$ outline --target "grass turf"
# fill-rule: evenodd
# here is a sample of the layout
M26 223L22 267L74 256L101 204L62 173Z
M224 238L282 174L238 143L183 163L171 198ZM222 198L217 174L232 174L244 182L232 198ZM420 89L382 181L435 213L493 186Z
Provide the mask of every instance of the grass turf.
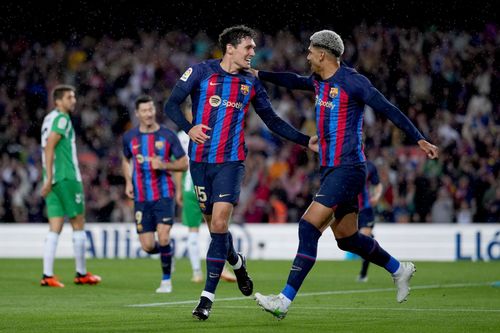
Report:
M159 260L146 259L114 260L88 260L88 269L104 278L102 284L95 286L78 286L73 284L74 260L56 259L56 273L67 287L60 289L39 286L42 261L31 259L0 259L0 332L197 332L285 332L289 333L309 331L362 332L500 332L500 287L491 287L491 282L500 280L500 262L464 262L442 263L416 262L417 272L412 282L412 291L407 303L397 304L391 278L382 268L371 265L367 284L355 282L360 265L359 261L340 262L324 261L317 262L284 320L278 321L258 308L251 297L243 298L235 283L220 282L210 318L204 323L190 317L204 284L190 283L191 272L188 260L177 260L173 280L173 294L154 294L161 276ZM262 293L278 293L285 283L290 265L290 261L248 261L249 271L254 280L255 290ZM159 303L153 306L135 307L131 305Z

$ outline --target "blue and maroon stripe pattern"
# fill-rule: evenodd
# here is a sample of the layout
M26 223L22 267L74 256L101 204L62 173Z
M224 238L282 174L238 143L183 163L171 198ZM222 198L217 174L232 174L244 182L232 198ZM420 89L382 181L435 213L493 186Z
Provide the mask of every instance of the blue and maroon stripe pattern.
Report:
M200 91L198 100L194 104L193 116L194 114L193 125L204 124L212 129L206 133L211 137L205 143L199 145L193 142L190 143L189 152L190 159L196 162L219 163L234 161L240 161L245 159L244 124L245 116L249 108L250 102L255 94L255 90L251 82L241 77L236 76L222 75L214 73L200 83Z
M170 173L164 170L152 170L152 160L153 156L159 156L163 162L169 162L171 154L171 146L165 137L151 133L148 134L141 134L134 136L130 142L130 150L132 154L133 172L132 177L134 189L135 200L139 202L148 201L156 201L162 198L173 198L175 187Z
M320 166L331 167L348 164L357 164L366 160L363 152L362 139L362 129L363 113L356 104L354 100L351 101L347 92L338 85L332 82L315 80L314 84L316 95L316 103L315 110L316 114L317 134L319 138L319 150Z

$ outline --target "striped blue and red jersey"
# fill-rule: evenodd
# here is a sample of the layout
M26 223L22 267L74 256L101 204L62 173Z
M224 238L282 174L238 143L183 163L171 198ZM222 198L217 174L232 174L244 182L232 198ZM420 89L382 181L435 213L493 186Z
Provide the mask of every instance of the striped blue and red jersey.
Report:
M259 71L259 78L292 89L298 89L314 91L316 96L315 107L316 122L319 141L319 155L320 165L324 167L334 167L342 165L352 165L366 162L363 147L362 135L363 121L363 113L366 104L372 107L375 111L383 113L416 141L424 138L407 117L398 109L384 98L382 94L375 88L367 78L352 68L342 65L338 69L333 76L325 80L315 74L308 77L298 75L291 73L275 73L263 71Z
M190 160L195 162L220 163L235 161L243 161L246 156L246 149L244 136L245 118L251 103L257 113L271 130L293 141L306 146L309 138L291 127L278 117L272 109L267 93L259 80L250 74L243 71L236 74L225 72L220 65L220 59L206 61L189 68L178 81L165 108L167 114L187 133L192 126L203 124L212 129L206 132L210 137L204 144L197 144L191 140L188 151ZM178 112L176 104L183 101L189 95L191 95L193 119L192 124L184 126L176 118Z
M132 173L132 178L134 190L134 200L138 202L151 201L156 201L165 198L175 198L175 186L170 172L166 170L153 170L151 161L154 156L159 156L164 162L168 162L173 158L178 159L186 155L176 134L172 131L162 126L157 131L149 133L141 133L138 126L126 132L123 137L123 155L130 161L133 168Z
M380 182L378 172L375 165L371 161L367 160L366 165L367 172L366 173L366 179L365 184L362 190L358 196L358 203L360 211L367 208L373 208L370 204L370 187L378 185Z

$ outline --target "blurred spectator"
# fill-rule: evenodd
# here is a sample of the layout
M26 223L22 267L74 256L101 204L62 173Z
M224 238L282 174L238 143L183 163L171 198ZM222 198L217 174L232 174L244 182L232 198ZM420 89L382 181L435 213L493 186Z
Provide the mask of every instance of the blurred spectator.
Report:
M365 152L380 168L385 191L376 211L378 221L403 223L432 221L466 223L500 221L500 46L500 34L497 26L490 23L484 31L439 31L434 28L425 29L359 24L345 41L344 61L365 75L418 126L425 136L441 148L441 158L430 162L409 143L403 133L368 107L364 116ZM58 83L74 84L78 91L77 109L72 118L79 140L77 144L87 199L87 221L92 222L127 222L133 220L130 202L124 197L123 180L120 175L120 135L134 124L133 101L141 93L152 94L160 107L185 68L207 58L220 56L215 37L202 32L189 36L178 30L164 34L140 32L135 38L114 39L107 36L74 38L69 41L54 40L42 43L21 37L11 41L0 40L0 174L0 221L35 222L46 220L43 202L38 194L41 175L41 152L39 146L41 120L51 106L50 91ZM239 204L234 213L235 222L296 222L306 210L318 186L317 157L272 135L253 112L249 112L246 124L248 155ZM311 33L303 30L297 36L285 30L272 35L261 33L253 65L260 69L309 73L308 63L301 52ZM314 97L311 93L293 92L270 85L268 89L272 103L280 116L310 135L315 133ZM173 126L163 115L159 114L159 120Z

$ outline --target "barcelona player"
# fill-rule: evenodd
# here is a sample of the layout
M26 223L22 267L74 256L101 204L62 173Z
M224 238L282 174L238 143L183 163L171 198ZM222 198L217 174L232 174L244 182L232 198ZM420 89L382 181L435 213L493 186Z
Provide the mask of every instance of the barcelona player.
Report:
M142 249L150 254L160 253L161 266L163 274L160 285L156 290L157 293L172 293L171 270L173 252L170 243L170 233L174 217L175 192L176 190L171 173L178 171L186 171L188 167L188 159L175 133L157 123L156 118L156 111L153 99L149 95L138 96L135 102L135 114L139 121L139 125L125 133L123 137L123 150L122 167L124 176L126 180L126 195L134 201L136 228ZM158 236L158 243L155 238L156 231Z
M211 234L211 241L206 257L207 273L205 287L201 295L199 303L193 311L193 317L204 321L209 317L217 285L226 260L233 267L240 291L248 297L253 291L253 283L248 275L244 256L235 252L231 235L228 231L228 225L234 206L238 201L241 183L244 173L244 162L246 155L246 150L244 138L244 121L251 102L256 112L271 130L289 140L307 147L309 143L310 138L296 130L276 115L271 105L266 92L259 80L244 70L250 69L250 63L255 54L255 31L245 26L236 26L225 29L218 37L224 58L205 61L187 69L175 86L169 99L165 106L165 112L178 126L188 134L191 140L189 148L190 170L199 204ZM183 115L179 105L191 94L193 119L191 124Z
M414 263L408 262L400 262L389 254L372 238L360 233L357 226L358 198L366 179L366 159L363 151L362 138L362 126L364 105L368 105L388 118L409 136L430 159L438 158L438 148L427 141L406 116L377 90L365 76L339 62L344 50L343 41L337 33L329 30L315 32L310 38L307 58L313 72L312 76L305 77L290 73L276 73L260 71L253 71L258 78L292 89L300 89L314 92L316 96L315 109L316 115L317 135L310 140L316 144L315 149L319 152L321 185L311 204L299 222L299 246L286 285L280 294L266 296L259 293L254 294L258 304L279 319L284 318L303 281L316 261L318 240L326 228L331 227L340 249L354 253L369 261L386 269L392 276L397 288L397 302L403 302L409 294L409 282L415 271Z

